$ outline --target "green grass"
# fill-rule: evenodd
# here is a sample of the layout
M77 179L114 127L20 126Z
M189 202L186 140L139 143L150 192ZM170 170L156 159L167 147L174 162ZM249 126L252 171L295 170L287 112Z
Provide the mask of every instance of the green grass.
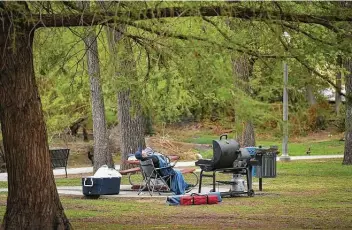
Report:
M329 141L309 142L290 142L288 143L288 147L289 155L292 156L300 156L305 155L309 147L311 152L310 155L326 155L343 154L344 152L344 144L346 144L342 141L336 140L327 140ZM276 145L280 148L278 149L281 150L282 144L282 142L276 141L260 141L260 139L257 143L258 147L259 145L266 146Z
M203 159L211 159L213 156L213 150L212 149L208 149L210 150L200 151L201 156L202 154Z
M344 142L337 139L333 140L315 141L298 142L289 141L288 145L289 155L292 156L300 156L305 155L309 147L310 149L310 155L326 155L343 154L344 150ZM184 140L185 142L199 144L207 144L211 145L213 140L218 140L220 137L213 135L202 135L193 138L189 138ZM282 140L272 139L274 140L257 140L257 146L261 146L268 147L274 145L278 146L280 151L282 147ZM200 151L201 155L205 158L211 158L213 153L212 152L212 148L208 150L204 150Z
M67 215L75 229L153 229L157 228L168 229L333 229L352 229L352 218L350 214L352 210L352 166L344 166L341 159L322 159L324 160L304 161L278 162L276 178L263 178L263 195L258 194L257 187L255 183L256 196L251 197L224 198L222 203L215 205L189 206L166 206L165 199L151 198L101 198L97 200L87 200L80 197L60 196ZM6 204L6 193L0 193L0 204ZM4 205L0 205L0 220L5 212Z
M213 135L209 135L205 134L207 135L200 135L192 138L188 138L181 141L183 141L188 143L205 144L212 144L212 140L218 140L219 138L219 136Z

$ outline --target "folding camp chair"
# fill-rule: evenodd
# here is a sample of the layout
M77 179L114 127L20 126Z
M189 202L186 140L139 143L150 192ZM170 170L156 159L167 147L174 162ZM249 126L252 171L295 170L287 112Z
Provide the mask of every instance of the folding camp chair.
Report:
M164 169L172 168L172 166L165 167L161 168L155 168L155 167L152 160L150 159L144 161L140 161L140 166L143 177L143 181L142 181L138 195L144 190L147 189L151 197L155 190L156 191L161 195L160 191L165 189L166 187L166 191L170 191L170 189L172 181L172 175L168 175L162 176L161 170L166 170Z

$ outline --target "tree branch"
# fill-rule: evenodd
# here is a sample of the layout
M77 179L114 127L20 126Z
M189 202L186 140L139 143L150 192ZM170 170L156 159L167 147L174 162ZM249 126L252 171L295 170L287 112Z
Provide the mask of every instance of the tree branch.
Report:
M62 3L69 8L78 12L81 12L85 10L83 9L79 7L78 7L76 2L67 1L63 1Z
M273 22L279 24L290 29L295 31L299 33L301 33L307 37L315 41L317 41L323 44L327 44L328 45L333 46L337 45L337 43L333 43L331 42L325 41L317 37L316 37L309 33L301 29L297 26L292 25L286 22L279 23L277 22Z
M300 13L294 13L282 12L271 10L267 10L245 7L235 4L225 4L221 6L204 6L193 8L177 7L173 7L157 9L146 9L139 12L132 11L120 10L115 13L88 13L84 15L84 23L82 23L82 14L76 14L65 15L61 14L49 14L41 16L43 22L39 26L55 27L68 26L75 26L94 25L106 23L112 23L120 18L128 18L133 21L160 18L184 17L201 16L206 16L210 17L215 16L222 16L240 18L250 20L262 20L266 19L275 20L280 20L292 22L296 22L321 25L335 32L339 31L330 23L337 22L352 22L352 10L348 9L346 14L332 15L311 15ZM33 15L30 23L35 24L40 19L39 15Z
M204 38L192 35L188 35L178 34L173 33L164 31L159 31L152 29L152 28L141 25L134 22L127 21L123 21L121 22L127 25L132 26L138 29L141 29L155 35L183 40L189 40L187 41L194 40L208 43L212 45L230 50L236 51L241 53L245 53L257 58L261 57L262 58L283 58L287 56L285 56L272 54L261 54L252 50L245 48L246 49L230 46L230 45L218 43ZM241 46L241 44L236 44L237 46Z
M288 44L284 41L283 40L281 36L278 37L280 42L283 46L285 49L285 50L289 51L292 55L292 57L296 60L308 70L315 74L316 76L320 77L320 78L328 83L336 89L338 90L339 88L333 81L329 79L329 77L324 75L320 73L314 68L310 66L303 60L297 55L293 54L292 53L291 49L289 49ZM345 94L340 91L340 95L345 96ZM275 32L270 26L269 28L274 32Z

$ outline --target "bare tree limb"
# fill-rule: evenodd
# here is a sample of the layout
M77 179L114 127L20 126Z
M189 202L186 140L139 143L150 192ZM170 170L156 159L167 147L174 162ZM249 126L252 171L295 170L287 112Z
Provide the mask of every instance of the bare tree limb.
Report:
M287 43L285 42L281 36L278 36L280 42L286 51L290 52L291 53L293 58L296 60L308 70L310 71L320 78L328 83L336 89L340 89L339 88L333 81L329 79L329 77L320 73L314 68L312 67L301 58L300 59L299 55L293 54ZM268 24L267 24L271 30L275 33L274 29ZM340 95L345 96L345 94L339 91Z
M172 7L156 9L144 9L139 12L135 12L131 10L120 10L113 13L88 13L84 14L84 22L81 21L81 14L50 14L42 15L43 24L37 25L40 26L54 27L71 26L75 26L94 25L106 23L112 23L121 18L127 18L134 21L161 18L183 17L202 16L206 16L210 17L217 16L222 16L240 18L250 20L262 20L266 19L287 21L321 25L335 32L340 32L332 23L337 22L352 22L352 12L350 9L346 9L346 13L336 15L332 14L318 15L310 15L302 13L292 13L267 9L267 10L261 8L259 9L246 7L236 4L224 4L220 6L202 6L193 8L177 7ZM33 15L30 21L34 26L39 20L39 15ZM64 3L67 5L71 3Z

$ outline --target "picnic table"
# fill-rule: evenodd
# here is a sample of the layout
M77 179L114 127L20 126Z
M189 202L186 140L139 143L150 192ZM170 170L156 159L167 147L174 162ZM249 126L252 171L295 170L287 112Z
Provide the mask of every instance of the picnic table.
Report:
M141 170L139 166L140 165L140 161L138 160L127 160L124 162L133 165L138 165L138 167L134 167L129 169L119 171L121 175L128 175L129 177L129 182L132 186L132 189L137 189L137 191L140 187L140 186L139 182L141 181L141 177L138 179L132 177L140 172ZM183 168L185 169L180 169L180 170L182 174L192 173L196 170L192 168ZM177 161L180 157L175 155L169 155L171 156L166 156L171 160L169 161L173 161L173 165L175 165ZM136 184L137 179L138 181Z
M124 170L121 170L120 173L122 175L129 175L135 173L140 172L140 167L135 167L133 168L128 169ZM125 163L133 165L137 165L139 166L140 162L139 160L126 160ZM174 155L169 155L171 156L167 156L170 160L171 161L176 161L181 157ZM131 185L132 184L130 180Z
M139 165L140 163L140 161L138 160L127 160L124 162L130 164L135 165ZM180 157L176 155L169 155L171 156L167 156L170 160L171 161L177 161Z

